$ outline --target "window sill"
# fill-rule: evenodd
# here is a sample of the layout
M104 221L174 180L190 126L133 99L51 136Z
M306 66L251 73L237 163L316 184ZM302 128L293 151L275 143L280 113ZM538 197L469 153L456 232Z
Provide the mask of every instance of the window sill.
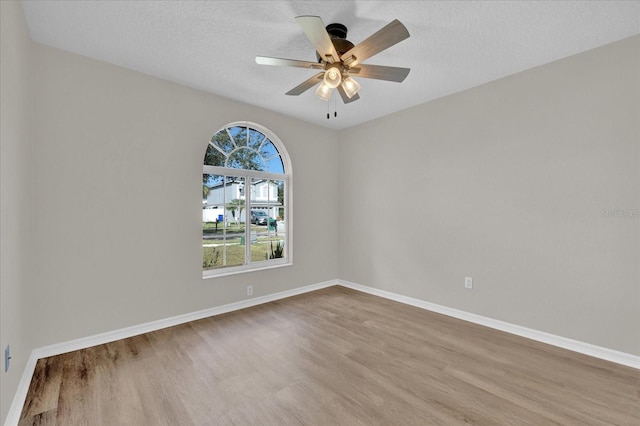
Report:
M246 265L235 267L231 267L223 269L217 270L213 270L203 271L202 278L207 279L222 277L241 274L252 272L261 271L291 266L293 265L293 262L288 260L280 262L272 262L268 265L260 266L253 266L247 267Z

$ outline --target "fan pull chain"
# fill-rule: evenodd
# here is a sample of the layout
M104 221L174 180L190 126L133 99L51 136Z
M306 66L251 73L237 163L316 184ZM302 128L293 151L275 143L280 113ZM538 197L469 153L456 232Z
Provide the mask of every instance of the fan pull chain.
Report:
M327 114L326 118L329 119L330 119L330 99L327 103ZM337 110L336 103L336 99L337 98L333 97L334 103L334 117L337 117Z
M327 119L330 119L330 114L329 109L330 111L329 103L331 102L327 102Z

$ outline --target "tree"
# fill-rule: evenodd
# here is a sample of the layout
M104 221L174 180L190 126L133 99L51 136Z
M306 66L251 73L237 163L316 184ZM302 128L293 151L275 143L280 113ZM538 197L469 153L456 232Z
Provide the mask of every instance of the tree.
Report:
M224 150L229 148L226 143L221 140L221 133L227 133L223 131L220 131L213 136L210 143L208 144L204 160L204 164L207 165L225 167L226 155L214 147L213 145L220 147Z
M277 181L278 185L277 190L277 196L280 206L284 206L284 181ZM280 219L283 220L285 219L284 215L284 211L285 211L284 207L281 207L279 213Z
M212 138L205 153L204 164L222 167L250 170L256 170L265 171L265 166L262 160L259 152L254 148L249 146L247 142L247 128L243 127L232 127L234 128L220 130Z
M241 215L242 211L245 207L245 200L243 199L235 199L230 202L226 204L226 209L231 211L234 218L239 219ZM236 213L237 210L237 215Z

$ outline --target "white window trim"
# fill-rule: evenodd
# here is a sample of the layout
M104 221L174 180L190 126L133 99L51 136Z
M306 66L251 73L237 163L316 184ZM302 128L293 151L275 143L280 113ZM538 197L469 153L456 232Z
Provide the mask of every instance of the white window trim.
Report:
M202 271L202 279L207 279L277 268L293 265L293 255L294 251L293 244L293 200L292 165L288 152L278 137L268 129L259 124L246 121L239 121L226 124L215 132L214 135L220 131L233 127L248 127L259 131L270 140L279 152L285 173L281 174L250 170L229 168L217 166L203 165L203 174L232 175L238 175L246 178L248 183L252 177L285 181L285 204L287 213L285 217L285 243L287 247L287 258L274 259L264 262L249 263L244 265L232 266ZM236 141L232 139L234 146Z

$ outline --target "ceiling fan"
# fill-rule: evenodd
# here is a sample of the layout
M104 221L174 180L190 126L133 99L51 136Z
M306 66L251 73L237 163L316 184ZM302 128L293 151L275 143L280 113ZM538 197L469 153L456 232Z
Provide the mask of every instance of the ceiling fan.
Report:
M317 16L297 16L296 20L315 48L318 61L314 62L261 56L256 57L256 63L264 65L296 67L323 70L290 90L285 94L296 96L301 94L315 85L319 84L315 94L326 102L330 99L332 90L336 88L345 104L358 100L360 85L352 76L398 82L403 82L411 69L396 67L362 64L363 61L409 37L408 29L399 21L394 20L357 45L355 45L346 39L347 29L344 25L335 23L324 26L322 19Z

